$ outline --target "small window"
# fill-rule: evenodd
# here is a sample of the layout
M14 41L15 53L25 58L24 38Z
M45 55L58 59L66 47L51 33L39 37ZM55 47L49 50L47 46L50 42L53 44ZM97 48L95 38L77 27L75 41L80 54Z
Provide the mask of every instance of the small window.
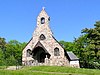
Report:
M40 40L42 40L46 39L46 38L42 33L40 36Z
M54 50L54 56L59 56L60 55L59 50L60 49L56 47Z
M27 52L27 57L30 57L32 54L30 49L28 49Z
M43 16L41 19L41 24L44 24L45 22L45 18Z

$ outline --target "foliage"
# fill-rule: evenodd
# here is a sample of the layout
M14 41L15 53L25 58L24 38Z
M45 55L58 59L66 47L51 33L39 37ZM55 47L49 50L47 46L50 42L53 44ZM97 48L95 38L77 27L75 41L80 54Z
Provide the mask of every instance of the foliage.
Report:
M65 50L70 51L72 51L79 57L80 61L81 67L88 68L93 68L100 69L100 21L97 21L99 22L95 22L97 23L93 25L96 27L92 28L89 28L91 29L86 28L82 30L82 35L80 37L76 38L75 39L73 42L69 42L61 41L59 42L64 45L61 46L63 46Z
M12 65L21 65L22 61L21 63L22 57L22 50L26 44L25 42L23 43L21 43L16 40L11 40L7 43L4 38L0 38L0 65L7 65L5 66Z
M96 65L97 67L99 63L99 67L98 67L100 70L100 21L98 21L98 23L97 21L95 25L94 23L95 28L89 28L91 29L86 28L82 30L82 33L86 33L83 35L87 35L86 40L85 44L86 43L87 44L85 48L89 55L87 56L88 58L88 63L86 63L90 65L91 62L93 65L87 67L89 67L94 66L92 67L97 68ZM97 66L96 64L97 62Z
M89 45L88 46L90 50L94 52L94 56L92 56L96 58L95 59L94 61L100 61L100 20L98 23L97 21L95 25L94 23L95 28L91 29L86 29L88 28L83 29L83 31L82 32L87 34L88 43Z
M87 45L87 35L83 35L81 36L77 39L74 40L75 52L74 53L78 56L80 60L80 64L82 64L79 66L86 68L89 66L87 64L90 59L91 56L89 55L92 53L90 53L88 48L87 47L88 43Z
M0 36L0 47L2 50L5 46L6 42L5 43L5 38L1 38Z
M25 43L21 43L15 40L12 40L8 42L6 46L6 58L11 59L9 61L10 65L9 63L10 66L12 62L13 65L16 65L16 63L19 65L21 65L22 54L22 50L25 45Z
M74 47L75 49L74 44L73 42L66 42L62 40L63 41L59 41L60 45L61 44L65 50L70 51L74 51Z
M0 65L4 65L5 55L5 47L6 43L5 38L1 38L0 36Z

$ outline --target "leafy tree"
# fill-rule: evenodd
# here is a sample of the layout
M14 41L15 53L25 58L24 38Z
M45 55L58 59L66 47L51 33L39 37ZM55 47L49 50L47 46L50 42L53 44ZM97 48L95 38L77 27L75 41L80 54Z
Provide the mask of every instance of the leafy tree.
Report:
M5 48L6 43L5 38L0 37L0 65L4 65L5 53L6 49Z
M1 49L0 50L0 66L3 65L4 61L3 63L3 53Z
M68 42L61 40L63 41L59 41L59 43L63 46L65 50L70 51L74 51L74 43L72 42Z
M21 65L22 61L22 49L25 47L26 43L25 42L21 43L16 40L11 40L7 43L6 44L5 38L1 38L0 36L0 65L17 65L15 64L20 65Z
M100 68L100 64L99 66L100 62L100 21L97 21L99 22L95 22L97 23L93 25L96 27L92 28L89 28L91 29L86 28L82 30L82 33L85 33L83 35L76 39L75 40L74 42L76 46L76 52L75 52L78 56L80 58L81 64L83 67L90 68Z
M87 37L89 45L88 45L92 52L93 50L94 52L95 61L98 61L99 63L100 59L100 21L97 21L99 22L95 22L97 23L93 25L96 27L92 29L87 29L86 27L83 31L83 33L86 33L87 35Z
M5 43L5 38L1 38L0 36L0 47L2 50L5 46L6 42Z
M88 29L88 28L83 29L82 32L83 33L80 37L76 38L75 38L74 42L70 42L60 41L61 44L63 44L64 49L68 51L73 51L80 59L81 67L88 68L99 68L100 70L100 21L97 21L99 22L95 22L97 23L93 25L96 27L92 28Z
M22 58L22 50L26 44L27 43L21 43L15 40L11 40L7 43L6 48L6 56L7 60L10 60L12 62L16 62L11 64L11 63L8 65L16 65L16 63L20 65L21 65L22 61L21 62Z
M91 55L90 57L90 53L89 50L87 46L88 45L87 40L87 35L85 35L87 34L83 35L78 38L74 40L75 49L74 53L78 56L80 60L80 64L82 64L79 66L84 67L86 67L84 68L88 67L88 63L90 59Z

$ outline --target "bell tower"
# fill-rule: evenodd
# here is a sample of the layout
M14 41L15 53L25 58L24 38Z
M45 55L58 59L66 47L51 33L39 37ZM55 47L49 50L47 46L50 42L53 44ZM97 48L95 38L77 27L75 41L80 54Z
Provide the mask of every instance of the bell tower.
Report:
M40 25L42 26L45 25L49 25L50 19L50 18L46 12L44 7L43 7L41 12L40 13L37 18L37 26L41 26Z
M33 34L33 37L36 37L36 35L39 36L42 34L46 35L50 36L53 35L53 34L49 26L50 20L50 18L46 12L44 7L43 7L37 18L37 25L35 30ZM48 35L48 34L49 34L50 35Z

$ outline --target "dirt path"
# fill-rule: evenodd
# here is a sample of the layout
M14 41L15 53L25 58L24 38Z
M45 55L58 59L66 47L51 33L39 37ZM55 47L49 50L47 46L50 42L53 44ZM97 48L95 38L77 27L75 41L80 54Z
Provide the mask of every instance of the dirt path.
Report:
M21 69L23 67L21 66L9 66L5 69L10 70L14 70Z

